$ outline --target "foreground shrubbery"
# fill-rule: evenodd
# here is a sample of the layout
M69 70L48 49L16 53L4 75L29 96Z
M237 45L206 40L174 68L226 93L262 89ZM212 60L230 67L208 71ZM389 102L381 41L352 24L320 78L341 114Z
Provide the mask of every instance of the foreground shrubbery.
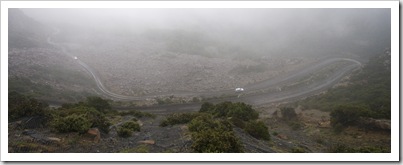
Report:
M68 109L59 109L54 115L52 123L52 127L56 130L60 132L83 132L91 128L96 127L100 129L101 131L106 133L109 132L109 126L111 125L103 113L98 111L94 108L80 105L80 106L75 107Z
M245 127L245 131L247 132L252 136L258 139L266 140L270 140L270 135L268 129L268 127L261 121L251 121L247 123Z
M287 107L284 107L280 108L281 113L283 118L288 121L292 120L296 120L297 119L297 115L294 109L295 108Z
M387 147L373 146L355 147L351 147L344 144L338 143L334 145L329 147L328 150L328 152L333 153L390 153L390 149L386 148Z
M29 97L27 97L16 92L11 92L9 93L8 104L8 117L9 121L14 121L23 117L40 116L44 116L48 115L46 110L48 107L48 105L37 100Z
M117 132L120 137L125 137L123 138L130 137L134 131L140 131L140 125L137 123L132 121L128 121L130 122L127 122L123 124L119 127Z
M75 132L84 133L89 129L91 128L92 124L91 122L85 114L72 114L65 117L57 117L52 123L53 127L59 132Z
M371 118L378 119L391 119L391 82L390 55L384 54L373 58L366 64L360 72L351 76L348 86L340 86L330 89L325 93L299 101L298 104L303 106L305 108L310 108L319 109L325 111L336 111L332 113L338 114L342 113L346 114L350 112L341 112L339 106L346 106L353 105L356 107L361 107L358 109L365 109L365 113L358 112L358 115L364 115ZM341 125L345 122L350 123L347 121L340 121ZM354 116L357 114L351 114Z
M164 127L166 126L180 124L185 124L189 122L195 118L195 117L199 116L199 113L173 113L175 114L171 114L164 119L160 124L160 126Z
M189 132L190 130L193 142L191 147L195 152L206 153L212 153L210 152L219 153L232 153L243 152L243 147L241 143L232 130L230 123L224 120L214 120L211 115L206 114L195 118L190 122L189 127Z
M258 118L258 112L254 110L251 106L244 103L236 102L238 103L226 102L220 103L215 105L207 102L202 104L201 109L196 113L179 113L170 115L160 123L160 126L165 126L179 124L187 124L193 141L192 148L195 152L243 152L243 147L239 139L236 137L232 127L235 126L242 128L253 137L264 140L270 140L270 135L268 131L268 127L261 121L256 121Z
M233 103L231 102L223 102L218 104L214 105L210 103L203 103L203 104L199 112L209 113L213 115L214 117L221 118L232 117L240 119L244 121L254 120L258 118L259 114L251 107L253 106L240 102Z

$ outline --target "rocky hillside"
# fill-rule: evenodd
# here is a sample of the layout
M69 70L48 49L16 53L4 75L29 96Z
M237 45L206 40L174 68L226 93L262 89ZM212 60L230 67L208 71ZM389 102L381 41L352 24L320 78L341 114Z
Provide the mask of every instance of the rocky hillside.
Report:
M47 37L54 32L52 29L40 23L25 15L18 9L9 9L9 50L8 55L9 69L9 91L16 91L39 98L64 101L76 101L93 92L91 88L94 85L87 73L83 70L70 58L61 52L60 48L54 47L47 43Z

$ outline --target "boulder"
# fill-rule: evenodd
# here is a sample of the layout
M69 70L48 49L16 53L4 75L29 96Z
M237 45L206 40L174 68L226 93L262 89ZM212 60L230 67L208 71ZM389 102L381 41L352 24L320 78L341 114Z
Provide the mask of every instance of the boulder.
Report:
M55 142L61 142L61 139L60 138L52 137L51 137L46 138L50 141Z
M101 138L100 131L99 132L98 128L90 128L87 132L87 134L94 136L94 142L98 143L99 142Z

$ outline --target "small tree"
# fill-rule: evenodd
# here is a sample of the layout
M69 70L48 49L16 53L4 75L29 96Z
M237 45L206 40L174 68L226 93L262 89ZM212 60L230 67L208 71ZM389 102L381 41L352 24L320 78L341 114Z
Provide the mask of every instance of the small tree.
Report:
M293 120L297 118L297 115L294 109L295 108L288 107L284 107L280 109L281 111L282 117L286 120Z
M252 136L258 139L269 140L270 140L270 135L268 129L268 127L261 121L251 121L247 123L245 127L245 131L249 133Z
M100 111L110 110L111 108L111 107L107 100L105 100L99 97L93 96L91 97L87 97L86 102L87 105L91 107L93 107L97 110Z
M366 112L362 107L352 106L348 105L348 106L343 105L345 106L340 106L335 109L330 113L331 119L331 124L334 128L336 125L340 125L338 127L342 126L344 127L348 126L355 125L360 116L365 116Z

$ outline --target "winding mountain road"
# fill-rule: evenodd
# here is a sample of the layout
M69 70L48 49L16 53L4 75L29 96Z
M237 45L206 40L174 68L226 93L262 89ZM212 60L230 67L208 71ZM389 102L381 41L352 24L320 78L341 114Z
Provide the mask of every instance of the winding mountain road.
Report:
M326 90L341 80L344 76L353 71L362 67L362 64L357 60L345 58L333 58L322 60L302 70L274 79L270 79L253 84L248 85L244 87L245 91L240 96L232 89L214 92L179 92L165 93L164 95L185 97L183 96L193 97L197 96L205 98L211 98L206 100L211 102L232 101L240 101L255 105L259 105L304 97ZM61 49L64 54L74 59L84 69L89 73L94 80L99 90L106 96L115 100L122 100L126 101L133 100L144 100L150 98L154 98L157 96L161 96L163 94L152 94L144 96L127 96L114 93L110 91L105 87L95 71L84 62L67 51L65 47L61 44L53 42L49 36L47 42L52 45ZM148 107L136 107L136 109L151 111L157 113L165 113L168 111L190 111L199 108L202 103L188 103L184 104L159 105ZM310 76L316 72L333 64L339 64L340 66L332 72L327 74L326 78L307 84L303 84L299 87L285 90L281 90L283 86L297 82L305 78ZM55 35L61 32L57 29L54 35ZM280 89L275 91L267 89Z

